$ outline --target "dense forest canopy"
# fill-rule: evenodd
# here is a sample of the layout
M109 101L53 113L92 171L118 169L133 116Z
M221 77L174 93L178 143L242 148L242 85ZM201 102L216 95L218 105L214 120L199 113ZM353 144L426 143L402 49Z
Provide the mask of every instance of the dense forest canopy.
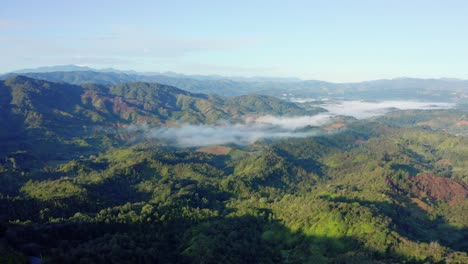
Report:
M263 137L251 144L230 144L182 147L165 143L160 137L145 137L140 130L132 130L132 125L156 127L175 127L181 122L196 125L217 125L221 121L243 123L246 117L270 116L281 117L320 115L327 112L320 105L298 104L264 95L248 95L229 97L188 92L174 87L155 83L78 84L58 83L17 76L0 82L0 120L3 125L0 130L0 263L26 263L28 257L38 257L45 263L350 263L468 263L468 122L466 108L393 111L384 115L358 120L352 117L334 116L327 122L286 131L302 136L270 138Z

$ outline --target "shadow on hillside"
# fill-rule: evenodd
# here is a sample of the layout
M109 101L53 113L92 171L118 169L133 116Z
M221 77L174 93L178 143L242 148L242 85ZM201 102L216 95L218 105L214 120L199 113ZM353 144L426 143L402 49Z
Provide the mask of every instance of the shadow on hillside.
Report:
M344 197L338 197L320 196L330 201L344 203L358 203L361 205L377 211L377 213L390 217L395 225L394 229L402 236L416 241L429 243L436 241L440 244L451 249L459 251L468 251L468 242L466 239L468 232L468 228L458 228L449 224L442 216L433 217L408 198L394 195L393 199L397 203L369 201L357 199L352 199Z
M323 178L324 174L322 167L325 166L316 160L311 158L299 158L288 152L279 148L274 151L280 156L283 157L288 161L290 162L295 166L301 167L309 173L314 173Z
M300 232L293 232L278 221L271 219L271 213L267 210L259 210L256 214L232 217L216 217L198 221L182 217L177 217L171 220L148 223L129 223L129 224L106 222L95 223L77 222L12 227L4 233L9 242L18 250L29 256L43 256L46 263L331 263L373 263L377 260L385 262L417 262L395 254L385 255L363 247L360 242L352 238L338 238L307 236Z

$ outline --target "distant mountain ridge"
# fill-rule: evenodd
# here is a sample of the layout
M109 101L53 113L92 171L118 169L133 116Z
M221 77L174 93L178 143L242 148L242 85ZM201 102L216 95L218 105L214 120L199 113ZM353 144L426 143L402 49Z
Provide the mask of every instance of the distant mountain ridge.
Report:
M32 68L16 70L9 73L40 73L61 72L84 71L102 72L111 73L120 73L140 75L148 76L159 75L170 77L182 78L186 78L198 80L223 80L230 79L228 80L251 82L263 81L286 82L291 82L302 81L301 79L294 77L273 77L259 76L251 77L233 76L209 75L191 75L168 71L166 72L139 72L132 70L120 70L112 68L108 68L98 69L85 66L71 64L69 65L61 65Z
M215 94L227 96L237 96L255 93L288 99L307 98L361 99L370 100L408 100L451 101L468 100L468 80L449 79L445 78L437 79L402 78L377 80L354 83L336 83L314 80L308 80L304 81L296 79L280 78L281 79L259 77L255 78L232 78L220 76L192 76L173 73L139 73L131 71L126 72L113 69L105 69L99 70L73 65L39 68L35 72L26 72L34 69L20 71L22 75L37 79L58 82L65 82L73 84L93 83L106 85L141 81L142 82L154 82L177 87L195 93ZM10 73L0 76L0 79L6 79L14 76L20 73Z
M169 77L194 79L195 80L229 80L241 82L307 82L316 81L328 83L332 83L334 82L315 80L306 80L295 77L280 77L258 76L249 77L237 76L225 76L214 74L210 75L190 74L186 74L169 71L163 72L140 72L133 70L120 70L112 68L106 68L98 69L82 65L68 64L70 65L64 65L46 66L34 68L21 69L5 73L5 75L12 73L40 73L63 72L87 71L109 73L121 73L148 76L159 75ZM417 78L404 76L406 77L399 77L388 79L380 79L356 82L349 82L335 83L333 84L339 84L348 85L362 83L367 83L393 81L403 81L420 80L431 81L454 82L467 82L468 80L456 78L448 78L444 77L438 78Z

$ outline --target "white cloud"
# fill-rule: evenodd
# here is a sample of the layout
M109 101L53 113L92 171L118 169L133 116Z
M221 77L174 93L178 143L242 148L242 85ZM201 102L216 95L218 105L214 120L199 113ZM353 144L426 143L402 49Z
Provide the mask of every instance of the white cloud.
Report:
M267 138L279 138L304 137L312 135L311 133L302 133L289 130L280 129L271 125L253 124L231 124L218 126L212 125L195 125L185 124L179 127L170 127L149 129L146 134L148 138L156 138L168 141L169 144L174 144L181 147L187 147L206 146L220 144L226 144L233 143L241 145L246 145L251 144L259 140Z
M352 116L356 118L361 119L382 115L396 109L402 110L421 109L449 109L454 107L453 103L430 102L408 101L381 101L377 102L369 101L358 101L331 101L317 106L319 106L329 111L329 114L336 115ZM316 100L314 99L309 99L305 98L303 99L297 99L296 102L311 102Z
M259 118L255 119L255 122L260 123L268 124L277 125L285 129L295 129L302 128L306 126L320 126L326 124L330 122L331 114L317 114L319 115L309 116L285 117L281 117L269 115L259 117Z
M181 147L191 147L233 143L241 145L247 145L263 139L299 138L317 135L318 132L298 132L297 129L310 125L314 126L318 126L326 124L330 122L330 116L320 114L315 116L287 117L263 116L252 119L246 119L244 123L238 124L226 123L220 123L216 125L203 125L181 124L175 127L165 127L151 128L147 126L130 126L127 130L131 132L139 131L144 133L145 137L150 138L156 138L169 144Z
M263 139L303 138L304 137L321 135L323 132L317 130L304 132L298 130L308 126L323 126L332 123L334 115L341 115L352 116L358 118L364 118L381 115L396 108L401 109L425 109L450 108L454 104L444 103L431 103L408 101L387 101L379 102L357 101L342 101L340 102L330 102L320 106L330 111L327 113L323 113L311 116L304 116L284 117L268 115L255 117L250 116L245 118L244 123L234 124L225 122L221 122L216 125L203 125L183 124L173 127L160 127L152 128L146 125L140 126L131 126L126 130L129 132L134 132L138 131L143 133L145 137L157 139L167 144L182 147L193 147L232 143L242 145L247 145Z

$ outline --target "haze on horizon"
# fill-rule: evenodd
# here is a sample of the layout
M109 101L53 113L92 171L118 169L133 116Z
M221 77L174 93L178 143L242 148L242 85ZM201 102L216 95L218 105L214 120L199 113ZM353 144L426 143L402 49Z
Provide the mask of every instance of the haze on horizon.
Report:
M25 68L70 64L85 65L95 68L112 68L145 72L173 72L204 75L294 77L340 82L351 82L375 79L403 77L438 78L442 77L467 79L468 47L468 2L459 0L437 1L379 1L274 1L237 1L233 2L209 1L140 1L129 3L125 1L31 1L19 0L4 2L0 11L0 72L7 72Z

